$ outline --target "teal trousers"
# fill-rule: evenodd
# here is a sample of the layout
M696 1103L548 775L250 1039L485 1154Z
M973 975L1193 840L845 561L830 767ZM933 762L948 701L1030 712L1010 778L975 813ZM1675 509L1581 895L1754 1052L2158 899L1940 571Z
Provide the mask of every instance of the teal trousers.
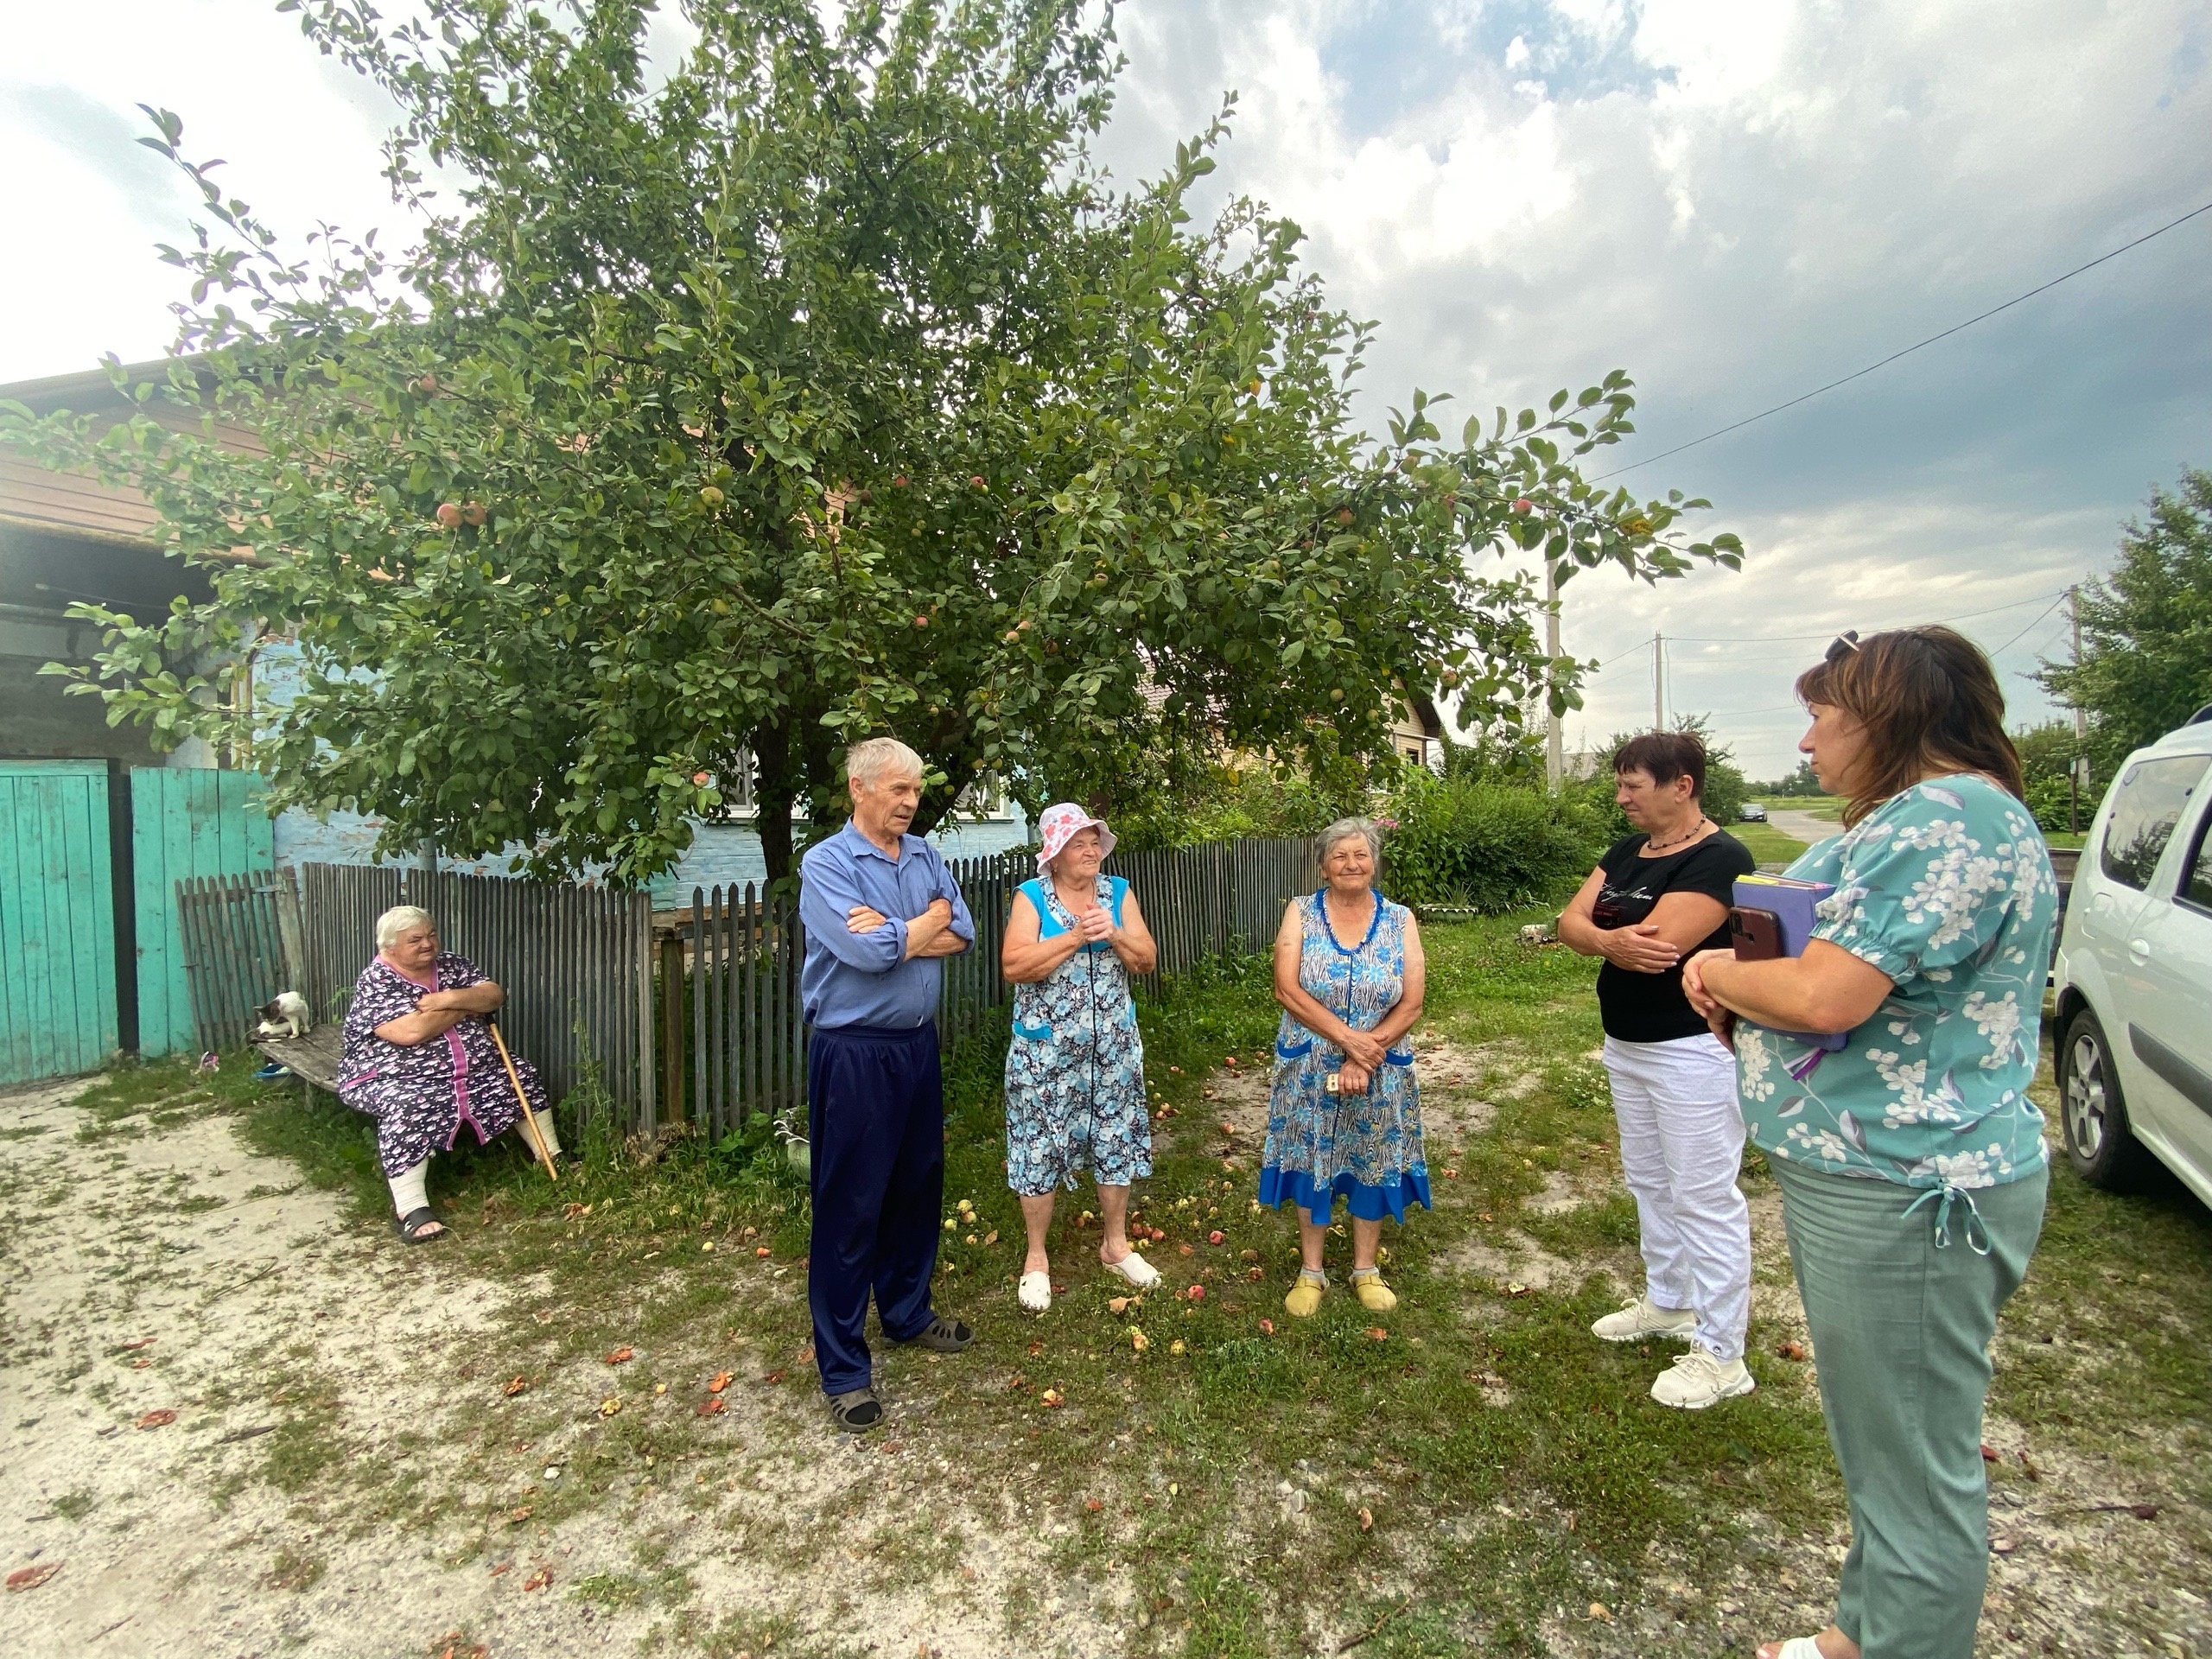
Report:
M1844 1178L1770 1158L1783 1195L1787 1236L1815 1351L1826 1423L1848 1495L1852 1541L1841 1573L1835 1623L1868 1659L1970 1659L1987 1576L1987 1488L1980 1450L1993 1337L1999 1308L2020 1284L2040 1233L2049 1172L1950 1198L1878 1179Z

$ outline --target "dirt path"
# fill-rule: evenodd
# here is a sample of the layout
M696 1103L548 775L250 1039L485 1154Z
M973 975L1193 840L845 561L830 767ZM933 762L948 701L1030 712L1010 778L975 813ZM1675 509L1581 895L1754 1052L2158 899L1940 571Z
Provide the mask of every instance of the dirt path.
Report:
M1774 829L1811 845L1840 834L1842 826L1837 822L1800 810L1769 807L1768 821Z
M10 1604L0 1654L421 1654L444 1629L499 1630L534 1653L584 1651L559 1636L564 1611L452 1573L416 1539L330 1541L327 1529L302 1528L264 1477L335 1410L404 1464L412 1387L467 1344L490 1306L486 1286L446 1273L434 1256L401 1260L284 1162L251 1156L221 1116L194 1116L162 1129L82 1138L81 1082L11 1096L14 1283L7 1301L8 1370L0 1377L8 1477L0 1497L0 1535L20 1542L8 1565L59 1565L52 1580ZM255 1386L289 1366L303 1379L298 1397ZM340 1378L340 1396L306 1396L327 1377Z
M859 1442L827 1429L810 1390L747 1398L716 1421L721 1449L709 1474L685 1469L604 1494L541 1526L582 1431L538 1427L489 1470L450 1431L456 1414L499 1409L499 1382L480 1361L504 1316L530 1317L543 1287L486 1283L436 1249L411 1249L303 1184L291 1164L250 1154L226 1117L186 1107L105 1128L75 1103L88 1080L0 1096L11 1152L0 1210L13 1267L4 1303L0 1524L8 1570L56 1569L0 1605L0 1659L101 1656L328 1656L333 1659L627 1653L664 1643L725 1659L773 1649L909 1655L1001 1656L1010 1596L1028 1621L1018 1651L1083 1659L1118 1650L1090 1599L1038 1578L1036 1555L1064 1526L1036 1519L1019 1489L947 1489L948 1463L891 1431ZM540 1385L599 1395L612 1376L589 1359ZM689 1414L691 1402L645 1384L631 1389L634 1414ZM625 1380L685 1363L639 1351ZM490 1530L471 1515L489 1501L499 1513Z

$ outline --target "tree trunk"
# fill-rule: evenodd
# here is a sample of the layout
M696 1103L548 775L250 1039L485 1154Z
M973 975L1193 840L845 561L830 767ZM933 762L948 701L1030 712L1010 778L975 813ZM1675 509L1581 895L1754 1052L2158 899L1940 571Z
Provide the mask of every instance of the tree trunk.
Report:
M799 779L791 766L786 730L779 725L763 728L756 735L753 751L756 769L754 791L755 823L771 887L787 883L795 874L790 810L798 798Z

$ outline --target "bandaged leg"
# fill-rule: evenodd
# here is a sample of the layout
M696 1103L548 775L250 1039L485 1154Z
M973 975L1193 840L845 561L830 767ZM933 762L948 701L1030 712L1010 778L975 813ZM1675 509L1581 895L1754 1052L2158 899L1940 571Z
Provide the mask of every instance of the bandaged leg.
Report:
M553 1112L549 1109L531 1114L538 1133L543 1137L547 1154L556 1160L561 1157L563 1149L558 1136ZM522 1138L525 1150L534 1158L536 1154L536 1145L527 1124L518 1122L513 1133Z
M403 1219L416 1211L427 1207L426 1184L429 1158L426 1155L423 1160L389 1180L397 1217Z

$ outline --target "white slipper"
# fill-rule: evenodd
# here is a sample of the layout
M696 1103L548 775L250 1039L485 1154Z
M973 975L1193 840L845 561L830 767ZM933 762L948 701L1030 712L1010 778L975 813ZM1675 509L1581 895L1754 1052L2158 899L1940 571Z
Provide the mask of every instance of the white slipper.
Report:
M1017 1291L1019 1305L1027 1311L1040 1313L1048 1311L1052 1304L1052 1286L1048 1272L1034 1271L1022 1274L1019 1281Z
M1134 1249L1116 1262L1103 1263L1107 1271L1119 1275L1134 1287L1141 1290L1148 1289L1160 1282L1160 1274Z
M1783 1644L1777 1656L1777 1659L1825 1659L1813 1637L1799 1637L1788 1639Z

